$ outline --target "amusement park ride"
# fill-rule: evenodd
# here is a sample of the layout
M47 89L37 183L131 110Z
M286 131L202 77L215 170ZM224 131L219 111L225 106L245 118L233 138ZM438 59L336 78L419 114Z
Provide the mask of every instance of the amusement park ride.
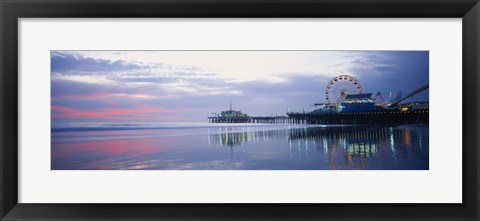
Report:
M314 110L314 113L343 112L368 112L377 110L400 109L400 102L417 94L427 89L428 89L428 84L408 94L407 96L403 97L401 91L399 91L392 97L392 91L387 99L384 99L381 92L377 92L372 99L372 93L363 93L363 89L361 84L355 77L348 75L340 75L331 79L326 86L325 95L326 103L315 103L316 110Z

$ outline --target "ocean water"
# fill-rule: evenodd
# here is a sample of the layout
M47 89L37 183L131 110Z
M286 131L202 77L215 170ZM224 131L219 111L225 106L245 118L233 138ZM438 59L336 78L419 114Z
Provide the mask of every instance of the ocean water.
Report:
M111 125L58 128L52 130L51 143L51 170L58 170L429 170L429 132L428 125L408 125L392 127L355 126L351 125L311 125L205 124L189 125L180 124L176 125Z

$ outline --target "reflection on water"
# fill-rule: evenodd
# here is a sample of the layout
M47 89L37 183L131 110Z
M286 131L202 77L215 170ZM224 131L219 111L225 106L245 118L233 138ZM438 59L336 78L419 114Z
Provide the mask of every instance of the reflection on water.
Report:
M99 131L78 131L52 132L52 169L248 169L276 170L305 169L372 169L376 170L395 169L429 169L428 142L429 134L427 125L387 127L321 126L282 126L270 125L266 126L202 128L165 129L153 130Z

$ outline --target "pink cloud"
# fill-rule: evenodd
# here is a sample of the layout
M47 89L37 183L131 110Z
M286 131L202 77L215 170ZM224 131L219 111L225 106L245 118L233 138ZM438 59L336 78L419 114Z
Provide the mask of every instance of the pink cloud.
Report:
M158 96L154 95L150 95L147 93L133 93L135 94L127 93L113 93L97 92L99 93L81 94L65 94L57 95L53 97L54 99L58 98L75 99L87 100L98 99L108 98L109 99L113 98L128 99L154 99L159 98Z
M57 113L52 113L52 118L92 118L103 119L126 120L147 120L170 119L176 119L176 117L164 116L158 116L154 117L144 116L145 114L156 113L168 113L173 111L163 108L142 106L137 108L110 108L100 109L96 111L85 111L63 106L53 105L51 106L52 111Z
M84 94L64 94L56 97L62 98L75 99L93 99L105 97L111 95L108 93L98 92L100 93Z

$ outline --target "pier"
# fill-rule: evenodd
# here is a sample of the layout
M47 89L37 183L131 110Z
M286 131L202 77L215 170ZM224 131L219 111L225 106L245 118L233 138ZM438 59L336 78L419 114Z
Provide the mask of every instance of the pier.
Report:
M289 121L293 124L357 124L380 125L388 125L411 124L429 124L429 117L428 110L403 111L391 110L385 110L383 111L366 112L336 113L288 113Z
M428 110L401 111L395 110L385 110L383 111L366 112L338 113L316 113L312 112L304 113L298 113L292 112L287 114L287 116L275 116L245 117L208 117L210 123L249 123L272 124L357 124L380 125L420 124L429 124L429 117Z
M427 84L409 93L405 96L401 97L401 93L393 99L388 98L386 101L382 96L380 92L376 92L376 97L372 97L372 93L363 93L360 82L354 77L347 75L339 75L331 80L327 85L325 94L327 103L315 103L316 110L305 112L289 112L284 116L261 116L253 117L238 111L233 110L230 101L230 109L219 113L212 113L214 116L208 117L209 123L251 123L274 124L352 124L375 125L429 124L429 101L413 102L413 96L428 89L429 85ZM412 102L400 103L403 101L412 97Z

